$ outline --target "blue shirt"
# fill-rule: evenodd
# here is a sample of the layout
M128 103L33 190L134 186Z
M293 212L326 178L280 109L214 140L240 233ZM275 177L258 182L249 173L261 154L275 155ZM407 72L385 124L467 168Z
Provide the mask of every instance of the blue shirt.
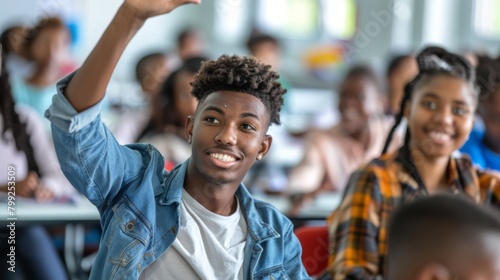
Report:
M90 279L138 279L141 272L164 253L176 238L180 222L179 216L181 199L187 167L187 161L168 172L164 170L164 160L160 154L153 146L146 144L119 145L110 132L100 120L100 103L78 114L62 93L72 77L72 74L57 85L58 93L54 96L52 106L45 112L46 116L52 123L52 131L58 157L62 168L69 181L97 207L100 213L103 233L99 250L91 274ZM245 186L241 184L236 192L242 211L247 223L247 232L243 271L244 279L309 279L301 261L301 249L299 241L293 233L292 223L271 205L252 198Z
M471 131L468 141L463 145L463 147L459 150L463 153L468 154L471 158L472 162L477 165L484 169L490 169L500 171L500 154L496 153L490 149L485 145L483 140L484 136L484 130L476 127Z

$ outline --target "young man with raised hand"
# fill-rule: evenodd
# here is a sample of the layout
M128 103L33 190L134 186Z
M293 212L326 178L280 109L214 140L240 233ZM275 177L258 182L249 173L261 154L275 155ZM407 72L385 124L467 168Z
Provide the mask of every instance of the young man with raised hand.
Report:
M192 143L192 157L169 173L164 170L163 159L158 151L150 145L139 144L120 146L100 119L100 104L113 71L127 44L148 18L167 13L186 3L199 3L199 0L125 0L100 40L81 68L58 84L58 92L46 114L52 123L53 137L63 169L70 182L100 210L103 233L98 254L91 273L92 279L309 279L301 263L301 249L290 221L270 205L253 199L241 182L246 173L255 161L263 158L270 148L272 139L266 132L271 123L279 124L279 113L285 91L277 80L279 76L268 67L251 58L223 56L217 60L205 63L193 82L192 94L200 100L195 114L186 120L187 140Z

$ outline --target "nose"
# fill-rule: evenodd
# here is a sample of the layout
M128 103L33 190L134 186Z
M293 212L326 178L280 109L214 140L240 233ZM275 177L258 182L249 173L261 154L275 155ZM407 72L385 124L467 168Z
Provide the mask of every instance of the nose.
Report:
M216 133L215 140L216 142L225 145L230 145L232 146L236 144L237 140L237 130L233 125L229 124L228 124L224 126L221 126L221 128L217 134Z
M439 110L437 110L435 114L435 121L445 125L452 125L453 121L453 114L451 108L446 107Z

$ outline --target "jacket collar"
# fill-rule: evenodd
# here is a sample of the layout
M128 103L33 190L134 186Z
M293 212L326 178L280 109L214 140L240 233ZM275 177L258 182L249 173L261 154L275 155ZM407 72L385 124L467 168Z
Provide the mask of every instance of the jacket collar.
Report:
M240 208L246 220L247 226L247 230L248 234L255 242L260 243L269 239L275 238L279 238L280 234L269 224L263 221L262 217L256 207L256 202L247 189L243 184L241 184L236 192L236 196L238 197L240 204Z
M244 185L241 183L236 192L236 195L239 201L241 210L246 220L247 226L247 231L249 235L255 242L259 243L272 238L279 238L280 234L270 225L264 222L260 214L255 205L255 201ZM159 201L160 205L170 205L174 203L181 204L182 191L184 184L184 180L187 170L189 159L181 164L176 166L172 171L164 176L163 192L159 194L162 196Z

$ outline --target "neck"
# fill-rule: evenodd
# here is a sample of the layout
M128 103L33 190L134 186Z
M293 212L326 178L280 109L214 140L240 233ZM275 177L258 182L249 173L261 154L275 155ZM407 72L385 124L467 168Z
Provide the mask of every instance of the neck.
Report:
M413 163L429 194L433 194L445 190L447 187L447 177L446 177L448 165L450 158L449 156L445 157L431 157L427 156L418 149L414 145L410 144L410 152Z
M184 186L184 189L197 201L207 209L212 212L224 216L228 216L234 213L237 208L237 202L235 197L235 193L240 184L220 184L210 181L198 172L191 159L188 165Z

